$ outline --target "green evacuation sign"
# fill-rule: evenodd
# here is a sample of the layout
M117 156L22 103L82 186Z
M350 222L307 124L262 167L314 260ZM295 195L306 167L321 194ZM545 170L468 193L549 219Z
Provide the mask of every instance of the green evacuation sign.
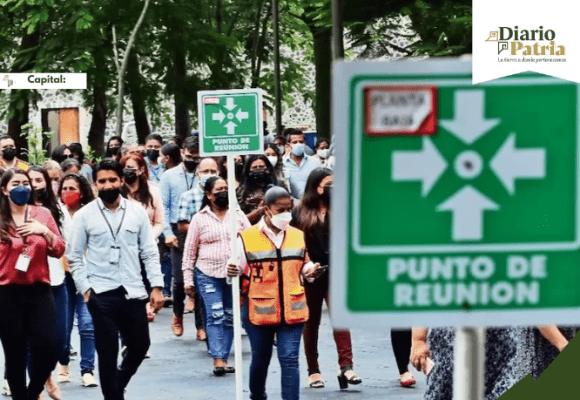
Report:
M471 83L471 61L431 61L387 63L337 63L334 74L333 109L337 165L333 198L333 233L331 253L331 280L333 321L340 327L368 324L390 326L494 326L525 324L576 323L580 318L580 290L579 155L579 88L575 83L537 74L525 73L477 85Z
M263 153L262 93L261 89L246 89L242 90L198 91L198 109L200 132L200 152L202 156L210 156L244 154L254 154Z

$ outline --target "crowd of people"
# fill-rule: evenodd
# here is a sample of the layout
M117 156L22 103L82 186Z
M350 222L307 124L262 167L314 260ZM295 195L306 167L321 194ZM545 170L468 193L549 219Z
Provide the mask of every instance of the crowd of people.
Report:
M302 131L287 128L282 135L270 138L261 155L235 156L235 204L229 204L226 158L200 158L197 136L164 138L153 133L141 144L127 144L116 135L107 141L105 158L99 162L87 159L79 142L57 146L43 165L29 165L20 159L13 138L0 136L0 334L6 361L2 393L18 400L42 399L44 389L51 399L62 399L59 383L70 382L71 338L75 316L80 337L80 376L83 387L100 387L106 400L123 400L125 388L148 354L150 343L148 324L164 306L173 312L169 331L178 338L184 334L184 313L194 312L197 339L206 342L214 376L236 373L228 362L234 335L232 292L229 277L241 276L242 323L251 345L250 390L252 400L266 399L265 383L274 345L281 365L282 399L299 399L300 386L299 349L303 338L309 388L318 389L327 385L318 362L318 342L323 303L329 306L331 196L335 161L330 140L321 137L311 150ZM490 329L487 336L486 399L495 399L531 370L537 378L576 333L577 327L551 327ZM390 331L401 387L417 385L409 364L428 375L425 399L450 399L453 364L453 329L412 328ZM341 389L364 382L355 371L351 333L347 330L332 331L338 354L338 384ZM232 257L229 213L237 213L238 256ZM526 354L530 369L520 368ZM94 376L95 363L99 369L99 383ZM122 356L121 366L116 365L119 352Z

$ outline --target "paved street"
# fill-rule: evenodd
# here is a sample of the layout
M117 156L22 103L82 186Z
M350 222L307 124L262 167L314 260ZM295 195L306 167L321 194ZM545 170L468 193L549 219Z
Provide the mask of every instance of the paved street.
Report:
M150 326L152 337L151 358L144 361L140 369L129 385L126 400L142 399L153 400L159 399L170 400L192 399L219 400L235 398L235 376L216 377L211 373L212 361L208 354L204 343L196 341L193 314L186 315L184 337L176 338L171 334L170 325L171 309L163 309ZM352 386L346 391L340 392L336 378L338 368L336 350L329 325L328 314L325 310L321 327L320 344L321 371L326 382L325 389L311 389L307 387L306 361L301 350L301 398L321 400L332 399L361 399L420 400L425 387L425 379L421 374L414 372L418 379L417 387L410 389L401 388L398 384L398 374L390 342L390 335L388 331L355 329L352 332L355 363L355 369L363 379L363 383L357 387ZM79 356L71 364L72 383L60 384L63 392L63 400L92 400L103 399L99 388L83 388L80 383ZM280 399L280 368L274 351L268 379L268 394L270 399ZM244 373L244 400L249 398L247 387L250 356L249 340L244 335L243 339ZM73 347L79 350L79 338L75 327L73 334ZM234 363L232 354L230 364Z

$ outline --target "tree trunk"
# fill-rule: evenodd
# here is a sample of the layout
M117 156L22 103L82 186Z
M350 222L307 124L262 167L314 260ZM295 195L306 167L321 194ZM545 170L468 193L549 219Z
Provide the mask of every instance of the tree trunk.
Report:
M262 22L262 28L261 35L258 42L258 49L264 49L265 47L266 38L268 30L267 27L269 22L271 18L272 8L269 3L266 3L267 10L264 18ZM261 70L263 59L264 52L262 50L258 55L255 76L256 77L252 76L252 88L257 88L258 86Z
M118 93L116 117L117 120L116 135L121 136L122 132L123 120L124 92L124 78L128 65L129 57L138 31L144 19L150 0L145 0L145 3L141 13L130 35L125 51L122 63L118 71ZM116 43L114 43L115 47Z
M95 49L93 56L95 63L95 69L103 73L93 74L94 79L93 86L93 101L92 118L88 136L88 143L96 157L104 154L104 142L106 126L107 110L107 101L106 97L107 83L107 69L105 56L103 52L104 46L100 46Z
M175 48L172 55L173 61L174 89L175 121L175 125L176 135L178 136L183 140L189 136L190 132L190 120L189 111L185 97L186 88L185 85L187 68L185 55L181 49Z
M16 145L19 150L28 149L28 143L27 138L21 136L22 131L21 126L29 122L29 90L12 90L10 96L10 107L14 112L12 117L8 122L8 133L14 140ZM21 43L21 52L38 46L40 41L40 27L39 25L33 34L24 34ZM31 70L36 63L36 51L26 64L22 64L15 61L12 68L12 72L17 73ZM27 159L26 153L20 153L18 158Z
M135 126L139 143L144 143L145 138L151 133L146 110L145 97L142 90L141 83L142 79L139 66L139 60L137 55L135 52L131 52L129 56L129 61L127 73L127 80L133 111L133 115L135 122Z
M13 117L8 122L8 135L14 139L16 147L19 151L18 158L25 160L28 160L27 154L24 150L28 149L28 142L26 136L21 136L22 132L21 128L23 124L27 124L29 119L29 102L27 94L21 93L18 95L14 93L16 90L11 91L11 97L10 106L14 111ZM17 108L17 97L24 98L23 107L20 109ZM23 92L25 90L19 90Z
M331 74L332 52L332 30L329 28L317 28L313 24L309 26L313 36L313 43L315 67L315 100L314 105L318 137L331 138Z
M260 26L262 7L265 0L259 0L258 5L255 16L254 25L254 29L252 41L251 60L251 87L253 88L257 86L258 75L256 67L257 63L258 53L258 43L260 36Z

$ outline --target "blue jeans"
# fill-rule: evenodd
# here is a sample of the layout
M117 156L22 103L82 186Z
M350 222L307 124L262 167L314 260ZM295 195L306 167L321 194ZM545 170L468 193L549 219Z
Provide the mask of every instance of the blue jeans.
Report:
M80 345L81 363L80 361L81 374L88 372L92 373L94 369L95 355L95 339L93 319L85 303L82 295L78 294L71 275L67 272L65 280L69 296L68 307L69 314L67 335L66 350L64 354L59 354L59 362L63 365L68 365L70 362L70 342L75 312L76 312L78 323L78 328L80 336Z
M172 264L171 257L169 249L164 249L160 254L161 271L164 277L164 282L163 293L166 297L170 297L172 292L171 290L172 278Z
M231 350L234 335L233 324L232 293L231 285L227 285L226 278L216 278L205 275L196 267L195 272L197 280L197 289L201 296L205 307L206 329L210 354L212 358L227 360Z
M55 361L60 361L60 357L63 352L68 350L66 339L67 338L68 306L68 295L64 281L62 285L56 286L51 286L51 290L54 298L55 308L55 326L54 326L56 338L55 345L56 355L59 357ZM32 366L34 361L31 356L31 348L29 343L28 346L28 350L27 367L29 374L32 374L33 367ZM56 362L53 368L56 366Z
M252 354L250 370L250 399L255 400L267 400L265 389L267 373L272 354L274 337L277 339L277 351L281 369L281 399L286 400L299 400L299 350L304 324L261 326L252 325L248 319L248 306L246 301L242 310L242 321L250 341Z

